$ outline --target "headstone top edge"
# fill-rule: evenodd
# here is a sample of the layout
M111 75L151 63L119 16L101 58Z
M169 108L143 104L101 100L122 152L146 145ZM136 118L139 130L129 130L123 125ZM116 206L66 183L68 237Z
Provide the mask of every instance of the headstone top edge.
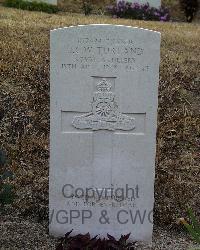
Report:
M51 34L57 32L63 31L67 29L81 28L96 27L94 26L99 27L113 27L126 28L130 29L139 30L145 32L149 32L153 33L152 32L156 34L160 37L161 35L161 33L157 31L145 28L143 28L135 26L118 25L108 24L89 24L87 25L82 25L70 26L66 27L58 28L51 30L50 31Z

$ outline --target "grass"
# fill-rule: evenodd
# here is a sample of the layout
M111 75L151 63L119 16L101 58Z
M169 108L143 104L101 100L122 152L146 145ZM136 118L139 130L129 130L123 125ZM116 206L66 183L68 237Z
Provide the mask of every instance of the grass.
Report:
M15 176L16 188L18 197L13 206L24 215L32 215L40 220L47 219L48 193L48 178L49 138L49 30L60 27L82 24L101 23L121 24L146 28L162 32L160 76L158 121L157 142L156 175L155 196L156 200L155 207L155 223L164 225L174 223L177 217L184 216L188 206L192 206L194 211L198 211L199 205L199 188L200 160L199 149L200 127L199 111L200 103L200 79L199 66L200 56L199 52L200 48L200 27L196 24L150 22L116 19L103 16L93 16L86 17L80 14L61 13L57 14L49 14L37 12L32 12L0 7L1 31L1 41L0 45L1 55L1 68L0 99L1 103L0 112L3 117L0 124L1 147L5 149L10 159L10 167Z

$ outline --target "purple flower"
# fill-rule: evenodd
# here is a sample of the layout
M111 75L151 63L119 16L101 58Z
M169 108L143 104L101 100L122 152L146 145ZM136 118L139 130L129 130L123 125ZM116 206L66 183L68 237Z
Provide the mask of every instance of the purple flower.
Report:
M121 17L121 18L125 17L126 18L136 18L146 20L153 20L168 21L170 18L168 9L163 7L157 8L149 6L149 3L141 4L140 4L137 2L132 3L127 1L121 0L123 1L119 1L117 4L110 6L108 6L107 9L113 16L115 18Z
M164 17L160 17L160 21L166 21L166 18Z
M154 13L155 16L160 16L160 13L156 11Z
M145 9L148 9L149 7L149 3L147 3L143 5L144 10Z
M136 3L132 3L131 6L132 9L139 9L140 7L139 3L135 2Z

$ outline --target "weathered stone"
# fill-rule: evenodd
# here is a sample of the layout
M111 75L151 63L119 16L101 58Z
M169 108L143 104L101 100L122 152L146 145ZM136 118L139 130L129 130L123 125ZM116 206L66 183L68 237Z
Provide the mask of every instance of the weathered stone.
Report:
M131 239L136 240L151 241L153 223L152 222L154 197L154 186L157 112L157 103L160 53L160 33L148 30L124 26L102 25L90 25L65 28L51 31L51 117L50 158L50 233L56 236L64 235L67 231L74 229L73 233L85 233L89 232L93 235L107 236L107 232L116 237L131 232Z

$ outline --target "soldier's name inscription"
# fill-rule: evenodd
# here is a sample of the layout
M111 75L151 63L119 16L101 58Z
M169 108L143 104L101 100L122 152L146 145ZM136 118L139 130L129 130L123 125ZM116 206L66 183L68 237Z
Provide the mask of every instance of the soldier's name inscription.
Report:
M107 70L112 69L114 70L123 69L130 71L138 70L147 71L149 70L149 65L144 65L139 69L135 67L136 63L138 66L138 57L142 57L144 53L144 49L137 45L131 40L122 39L118 38L104 38L106 39L98 38L79 38L74 42L74 46L68 46L67 50L64 52L70 60L72 62L68 63L62 62L60 67L65 70L82 70L93 69L99 66L99 69L103 69ZM117 43L117 46L113 46L114 43ZM91 46L86 46L88 42ZM106 43L106 47L101 45Z

